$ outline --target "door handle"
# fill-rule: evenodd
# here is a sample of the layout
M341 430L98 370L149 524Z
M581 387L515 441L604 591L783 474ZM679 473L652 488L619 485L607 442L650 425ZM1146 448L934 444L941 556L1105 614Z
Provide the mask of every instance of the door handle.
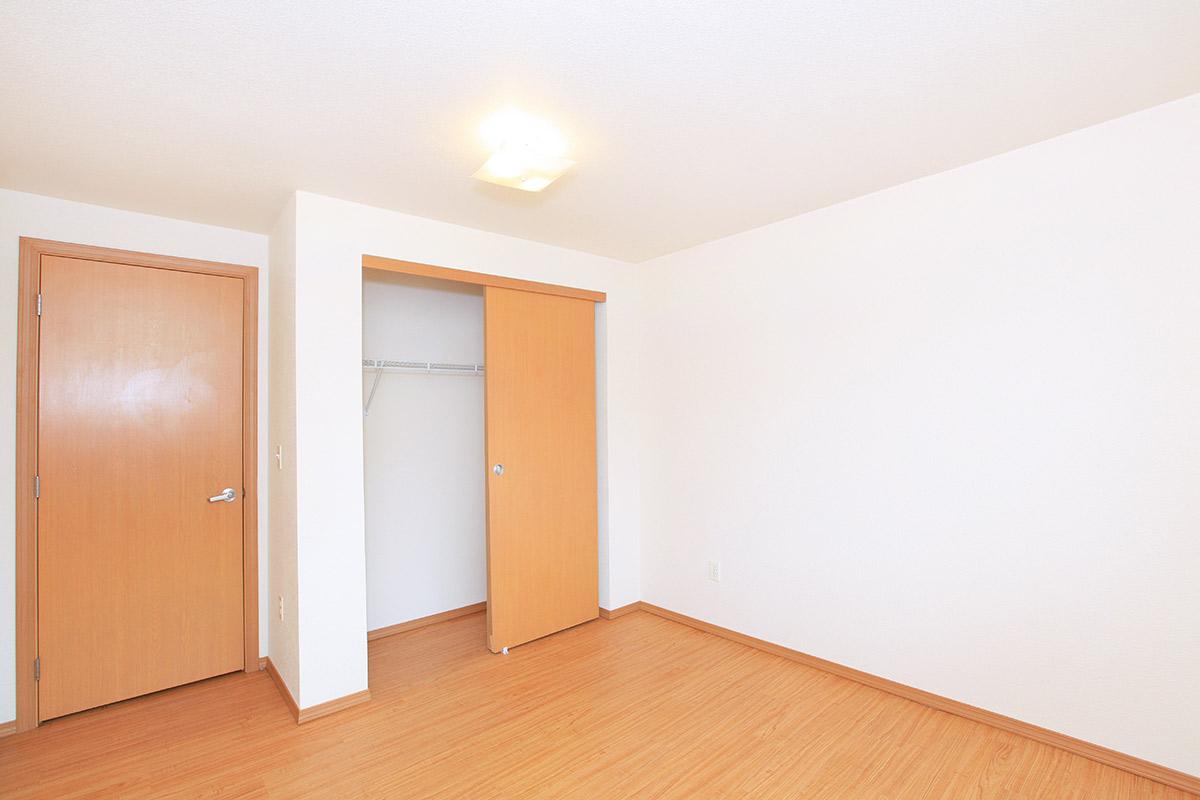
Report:
M219 494L208 498L208 503L213 503L222 502L231 503L236 500L236 491L231 487L227 487Z

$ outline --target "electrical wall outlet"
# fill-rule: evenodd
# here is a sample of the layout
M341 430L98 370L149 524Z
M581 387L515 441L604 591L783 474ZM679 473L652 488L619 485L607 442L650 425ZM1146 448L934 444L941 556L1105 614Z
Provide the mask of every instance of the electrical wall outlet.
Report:
M718 583L721 581L721 565L719 561L709 560L707 566L707 575L709 580Z

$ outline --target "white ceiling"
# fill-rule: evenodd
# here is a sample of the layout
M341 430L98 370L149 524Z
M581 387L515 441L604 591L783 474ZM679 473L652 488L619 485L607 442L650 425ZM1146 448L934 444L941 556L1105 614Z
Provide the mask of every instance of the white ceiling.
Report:
M257 231L268 231L290 190L301 189L633 261L642 260L953 167L1200 91L1200 3L1196 0L834 0L577 2L570 0L247 2L236 0L81 2L0 0L0 186ZM544 193L532 195L470 179L487 155L476 138L477 123L506 104L547 116L568 134L579 166Z

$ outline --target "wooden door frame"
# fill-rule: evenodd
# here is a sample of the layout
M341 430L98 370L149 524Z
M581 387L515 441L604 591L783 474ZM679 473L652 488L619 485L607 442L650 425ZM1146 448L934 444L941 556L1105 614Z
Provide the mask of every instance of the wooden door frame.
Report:
M258 268L38 239L20 237L17 349L16 456L16 731L23 731L38 727L37 688L33 666L37 653L37 505L34 482L38 463L38 366L39 336L37 300L40 288L41 256L56 256L150 268L238 278L243 281L243 410L242 414L243 452L243 630L244 672L259 670L258 613L258 497L257 486Z
M364 254L362 258L362 268L374 269L474 285L513 289L606 303L606 294L602 292L534 281L495 275Z

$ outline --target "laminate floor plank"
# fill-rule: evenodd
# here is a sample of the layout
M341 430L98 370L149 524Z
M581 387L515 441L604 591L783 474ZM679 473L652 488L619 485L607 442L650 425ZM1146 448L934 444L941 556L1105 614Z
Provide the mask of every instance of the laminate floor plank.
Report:
M468 798L616 800L620 798L800 798L819 800L927 798L949 800L1197 800L1188 794L999 729L952 715L639 611L611 620L597 620L495 656L486 650L483 614L466 616L369 642L371 701L297 727L267 673L229 675L67 717L0 740L0 796L14 800L29 798Z

